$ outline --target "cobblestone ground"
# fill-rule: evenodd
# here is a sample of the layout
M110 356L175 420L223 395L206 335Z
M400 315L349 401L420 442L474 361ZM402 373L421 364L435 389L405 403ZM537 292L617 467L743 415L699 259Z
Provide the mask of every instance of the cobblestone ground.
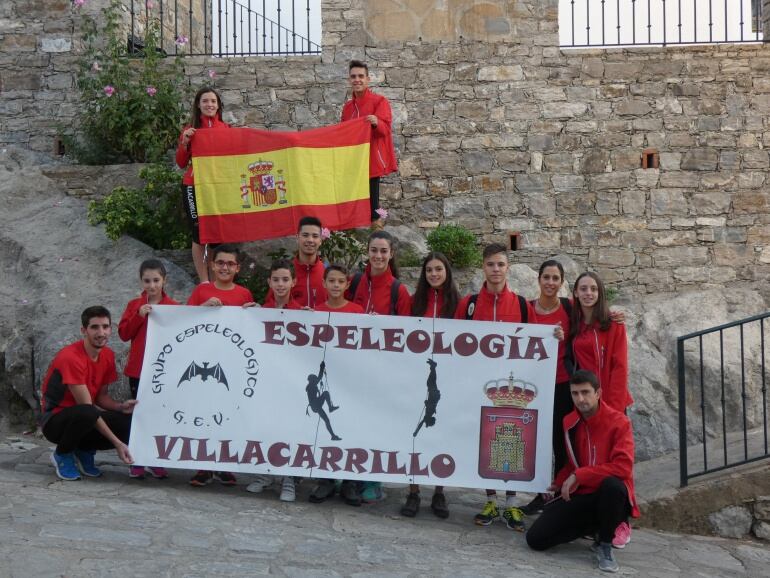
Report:
M447 521L435 518L427 506L430 491L424 490L423 509L416 519L403 519L398 513L405 488L388 487L386 501L353 509L335 498L319 506L307 503L311 483L299 484L297 503L281 503L275 490L252 496L243 490L251 477L240 475L238 487L215 485L195 489L188 485L189 471L172 471L169 480L131 480L113 452L101 452L96 459L106 472L102 478L71 482L58 481L49 462L50 446L38 438L5 436L0 443L0 577L99 576L256 576L269 575L293 577L362 576L412 577L423 576L515 576L519 578L550 576L595 576L599 574L585 540L541 554L527 548L522 534L508 530L501 522L483 529L472 525L472 517L484 500L480 491L449 489L451 515ZM770 549L756 542L717 539L635 530L630 546L616 554L623 574L656 577L768 576Z

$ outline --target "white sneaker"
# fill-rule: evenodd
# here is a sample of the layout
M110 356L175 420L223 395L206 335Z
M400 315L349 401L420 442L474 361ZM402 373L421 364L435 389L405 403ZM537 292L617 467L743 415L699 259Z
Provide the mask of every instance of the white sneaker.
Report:
M273 484L273 477L265 475L258 475L255 480L246 487L246 491L253 493L260 493Z
M293 478L289 477L284 477L282 483L282 487L280 495L280 501L287 502L294 502L296 498L295 484Z

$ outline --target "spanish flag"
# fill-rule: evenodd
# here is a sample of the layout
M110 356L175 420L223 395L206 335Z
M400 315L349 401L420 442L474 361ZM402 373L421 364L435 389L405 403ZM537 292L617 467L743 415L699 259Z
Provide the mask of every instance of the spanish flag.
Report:
M369 145L372 126L364 119L356 119L335 125L299 132L281 132L245 128L200 130L192 141L193 168L201 243L241 242L295 235L298 220L304 216L316 216L329 229L346 229L370 225L369 186Z

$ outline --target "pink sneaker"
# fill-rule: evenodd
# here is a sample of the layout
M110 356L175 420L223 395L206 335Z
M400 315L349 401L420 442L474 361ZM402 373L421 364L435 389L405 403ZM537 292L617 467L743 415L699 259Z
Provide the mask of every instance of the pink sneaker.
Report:
M139 466L133 465L135 466L130 466L129 473L129 477L139 479L145 479L145 470L143 466Z
M623 549L630 542L631 536L631 528L628 523L624 522L618 525L615 531L614 537L612 541L612 547L619 549Z
M148 467L146 468L151 474L153 478L160 479L164 479L168 477L168 473L166 469L162 467Z

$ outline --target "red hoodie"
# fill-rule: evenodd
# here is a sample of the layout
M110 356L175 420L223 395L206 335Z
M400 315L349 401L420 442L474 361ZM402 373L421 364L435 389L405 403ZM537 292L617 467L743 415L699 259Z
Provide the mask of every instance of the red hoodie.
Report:
M373 93L367 89L361 97L354 96L344 104L341 117L342 121L374 115L378 118L378 125L372 128L372 135L370 145L370 159L369 168L370 178L386 175L397 170L396 156L392 138L392 113L388 100L383 96Z
M628 366L627 343L625 325L611 321L608 331L601 331L597 322L587 326L581 323L580 330L573 340L572 345L574 359L578 368L592 371L597 375L602 391L602 400L611 407L623 413L633 402L628 387Z
M306 265L301 263L298 257L294 256L293 262L296 282L291 291L291 295L292 299L297 301L300 305L315 308L319 305L325 303L327 299L327 294L323 285L325 266L321 259L318 257L313 265ZM272 289L269 289L265 300L273 298Z
M372 277L370 275L371 265L367 266L360 278L355 295L350 294L350 288L346 293L346 298L360 305L366 313L375 313L385 315L391 314L391 287L395 279L389 267L383 274ZM411 310L411 298L405 286L401 284L398 289L398 296L395 309L395 315L410 316Z
M472 315L472 320L487 321L498 321L522 323L520 301L518 296L506 286L498 295L489 291L485 281L478 295ZM466 319L466 313L471 294L461 300L455 313L455 319ZM535 313L531 303L526 302L528 318L527 322L535 322Z
M148 303L146 292L143 291L140 297L129 301L119 323L118 333L122 341L131 341L129 353L124 372L127 377L140 378L145 348L147 328L147 316L143 317L139 315L139 308ZM160 304L165 305L178 305L179 303L163 292Z
M185 147L182 143L184 131L193 126L187 124L183 129L178 140L178 147L176 153L176 164L181 168L186 170L183 176L182 184L186 185L194 185L193 170L191 159L191 151L189 145ZM231 128L228 124L222 121L218 116L214 117L200 116L200 126L196 130L212 128Z
M634 453L634 442L631 424L627 416L615 410L600 400L597 413L585 420L576 408L563 418L563 427L568 457L567 464L557 473L554 483L554 487L560 488L569 476L574 473L579 485L574 494L587 494L596 492L606 477L613 476L623 481L627 489L633 517L639 517L640 513L635 497L633 475Z

